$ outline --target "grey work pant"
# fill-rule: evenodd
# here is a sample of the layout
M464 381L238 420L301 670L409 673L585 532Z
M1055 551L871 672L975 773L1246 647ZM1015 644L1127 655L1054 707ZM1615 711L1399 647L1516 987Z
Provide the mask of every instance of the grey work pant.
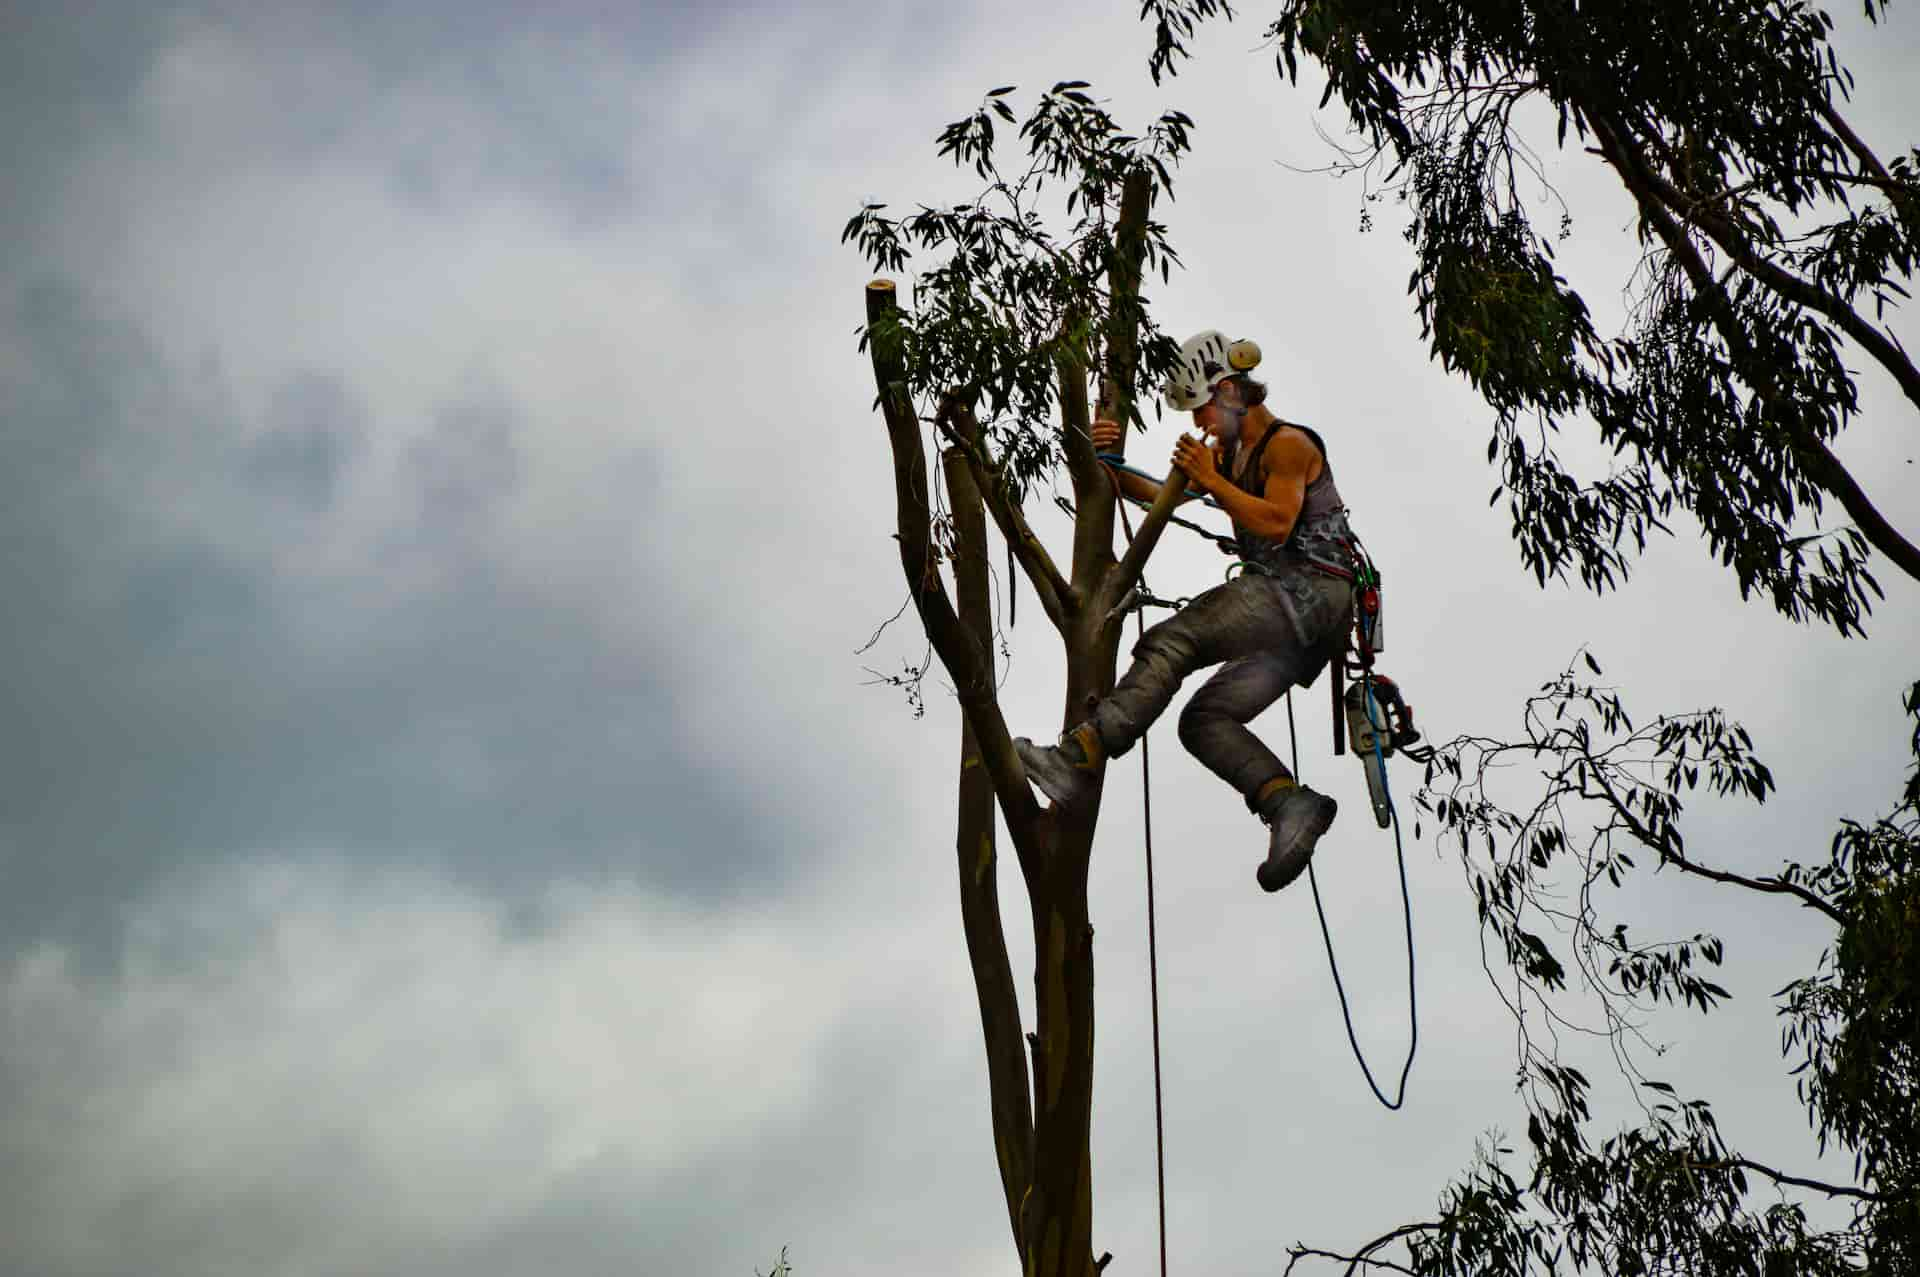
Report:
M1308 686L1344 644L1350 617L1351 585L1345 581L1303 569L1276 577L1248 572L1200 595L1168 619L1148 629L1133 649L1133 665L1090 715L1109 757L1124 754L1166 708L1183 680L1197 670L1218 664L1223 667L1195 693L1179 716L1179 739L1203 764L1251 801L1260 788L1289 770L1245 725L1293 686Z

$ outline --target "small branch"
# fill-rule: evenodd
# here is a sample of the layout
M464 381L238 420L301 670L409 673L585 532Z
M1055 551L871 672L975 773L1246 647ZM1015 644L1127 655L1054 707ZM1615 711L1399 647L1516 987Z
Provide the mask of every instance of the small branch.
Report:
M1683 872L1724 884L1739 885L1762 893L1791 895L1828 916L1843 927L1848 921L1846 915L1823 898L1803 887L1777 879L1756 879L1703 866L1678 854L1662 849L1663 862L1670 863Z
M1392 1261L1377 1259L1360 1255L1348 1255L1306 1247L1294 1247L1289 1250L1289 1263L1283 1271L1283 1277L1288 1277L1297 1263L1306 1258L1323 1258L1347 1264L1346 1273L1350 1276L1364 1266L1381 1268L1407 1274L1411 1277L1419 1277L1413 1269Z
M1776 1182L1821 1192L1831 1196L1842 1196L1863 1200L1881 1202L1892 1200L1891 1195L1842 1185L1837 1185L1785 1173L1743 1157L1734 1157L1723 1161L1690 1163L1695 1169L1717 1171L1739 1168L1754 1171Z
M1804 887L1778 879L1757 879L1705 866L1691 860L1674 848L1672 835L1655 836L1633 813L1605 777L1603 769L1590 753L1582 752L1593 789L1583 785L1579 791L1583 797L1598 798L1607 803L1624 823L1635 839L1659 854L1663 863L1672 865L1685 873L1724 884L1742 886L1761 893L1791 895L1828 916L1843 928L1849 921L1848 916L1822 897Z
M1836 135L1855 156L1865 170L1888 188L1890 195L1896 191L1903 193L1910 197L1913 193L1911 185L1896 181L1876 155L1839 114L1829 99L1822 95L1815 99L1816 109Z
M1413 1269L1393 1261L1374 1258L1372 1253L1383 1247L1417 1233L1435 1231L1439 1224L1432 1222L1420 1222L1399 1227L1371 1241L1351 1255L1297 1245L1289 1248L1289 1262L1281 1277L1289 1277L1296 1265L1304 1258L1323 1258L1347 1264L1346 1274L1350 1277L1363 1266L1383 1268L1417 1277Z
M1018 506L1008 501L1006 491L987 464L981 428L971 409L950 396L936 416L936 426L965 451L975 482L992 517L1028 577L1044 611L1057 628L1064 630L1070 617L1078 611L1078 597L1026 521Z

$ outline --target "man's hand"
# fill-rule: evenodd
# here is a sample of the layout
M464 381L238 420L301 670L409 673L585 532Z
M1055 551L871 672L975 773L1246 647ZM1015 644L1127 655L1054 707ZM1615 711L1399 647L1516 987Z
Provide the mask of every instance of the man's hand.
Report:
M1090 431L1091 441L1097 453L1113 452L1122 439L1122 427L1112 420L1100 419L1093 422Z
M1214 453L1205 443L1183 433L1176 443L1171 463L1186 474L1191 487L1211 493L1220 481Z

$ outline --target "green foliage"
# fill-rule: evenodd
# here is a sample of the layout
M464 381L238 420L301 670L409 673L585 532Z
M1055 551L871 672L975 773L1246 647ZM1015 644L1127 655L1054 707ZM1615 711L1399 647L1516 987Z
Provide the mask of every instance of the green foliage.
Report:
M1894 812L1870 824L1844 821L1825 862L1751 879L1691 859L1680 825L1688 799L1698 791L1765 802L1776 786L1747 732L1715 709L1635 724L1616 694L1568 670L1528 701L1521 740L1462 737L1438 749L1415 805L1458 848L1483 929L1499 958L1488 969L1521 1029L1517 1081L1527 1115L1528 1164L1524 1180L1514 1172L1512 1147L1483 1148L1465 1174L1442 1194L1437 1218L1401 1230L1415 1272L1432 1277L1583 1270L1623 1274L1909 1273L1920 1259L1920 894L1920 683L1906 697L1916 767ZM1783 1045L1820 1142L1852 1151L1858 1188L1792 1175L1743 1157L1721 1131L1707 1099L1685 1099L1642 1069L1644 1015L1661 1003L1713 1013L1730 995L1706 973L1724 963L1725 945L1711 934L1647 940L1609 914L1633 874L1666 869L1820 910L1837 925L1837 941L1812 974L1780 991ZM1590 1078L1562 1058L1562 1037L1587 1031L1604 1039L1640 1104L1641 1121L1607 1135L1598 1132ZM1495 787L1520 759L1540 763L1546 786L1530 808L1509 809ZM1774 1185L1814 1190L1849 1203L1847 1222L1820 1225ZM1599 1008L1598 1023L1584 1025L1569 1006L1577 994Z
M1538 580L1574 573L1596 591L1614 586L1677 505L1698 518L1710 546L1747 595L1765 596L1782 614L1856 632L1880 588L1865 564L1869 538L1858 527L1818 528L1826 501L1839 496L1860 525L1865 501L1825 447L1858 411L1857 389L1842 356L1848 342L1881 363L1920 407L1920 369L1874 323L1907 292L1920 242L1920 188L1911 154L1883 165L1836 113L1849 82L1828 44L1832 20L1796 0L1716 0L1575 5L1550 0L1287 0L1267 29L1280 74L1296 79L1302 55L1318 63L1365 146L1336 169L1376 173L1407 209L1416 266L1409 283L1433 357L1468 378L1496 412L1489 461L1500 457L1515 539ZM1550 122L1557 147L1582 146L1603 156L1640 206L1646 254L1628 284L1630 326L1618 337L1597 334L1581 296L1553 267L1555 245L1571 231L1564 209L1542 230L1522 189L1545 185L1544 171L1516 122ZM1174 69L1198 23L1232 11L1217 0L1149 0L1141 16L1155 20L1154 75ZM1553 445L1572 419L1589 420L1615 457L1612 473L1587 481L1570 474Z
M1017 117L1007 100L1013 86L992 89L972 114L943 128L938 149L987 183L973 201L891 218L884 203L866 203L842 231L878 272L904 272L915 250L945 255L915 281L912 297L888 332L862 331L861 348L877 336L899 341L908 371L908 392L923 403L951 394L980 405L991 463L1017 493L1061 461L1057 400L1063 369L1084 377L1108 371L1101 340L1109 318L1140 329L1140 376L1157 381L1174 368L1178 343L1155 329L1141 300L1112 298L1107 281L1118 249L1113 233L1126 180L1137 171L1148 175L1152 199L1171 192L1171 168L1190 147L1191 118L1175 110L1164 113L1141 135L1126 134L1079 81L1065 81L1043 93L1016 133L1025 148L1025 168L1012 174L1001 167L998 124L1013 124ZM1161 223L1147 222L1143 267L1166 278L1178 260ZM1051 186L1072 221L1063 233L1052 231L1036 204Z

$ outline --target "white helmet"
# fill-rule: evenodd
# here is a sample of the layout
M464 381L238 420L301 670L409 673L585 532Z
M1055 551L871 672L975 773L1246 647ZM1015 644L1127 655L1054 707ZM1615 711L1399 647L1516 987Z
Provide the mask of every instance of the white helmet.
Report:
M1244 339L1231 342L1218 330L1207 330L1191 338L1182 346L1179 367L1165 387L1165 399L1175 411L1186 412L1198 409L1210 399L1213 387L1226 378L1250 371L1260 363L1262 353L1255 342Z

